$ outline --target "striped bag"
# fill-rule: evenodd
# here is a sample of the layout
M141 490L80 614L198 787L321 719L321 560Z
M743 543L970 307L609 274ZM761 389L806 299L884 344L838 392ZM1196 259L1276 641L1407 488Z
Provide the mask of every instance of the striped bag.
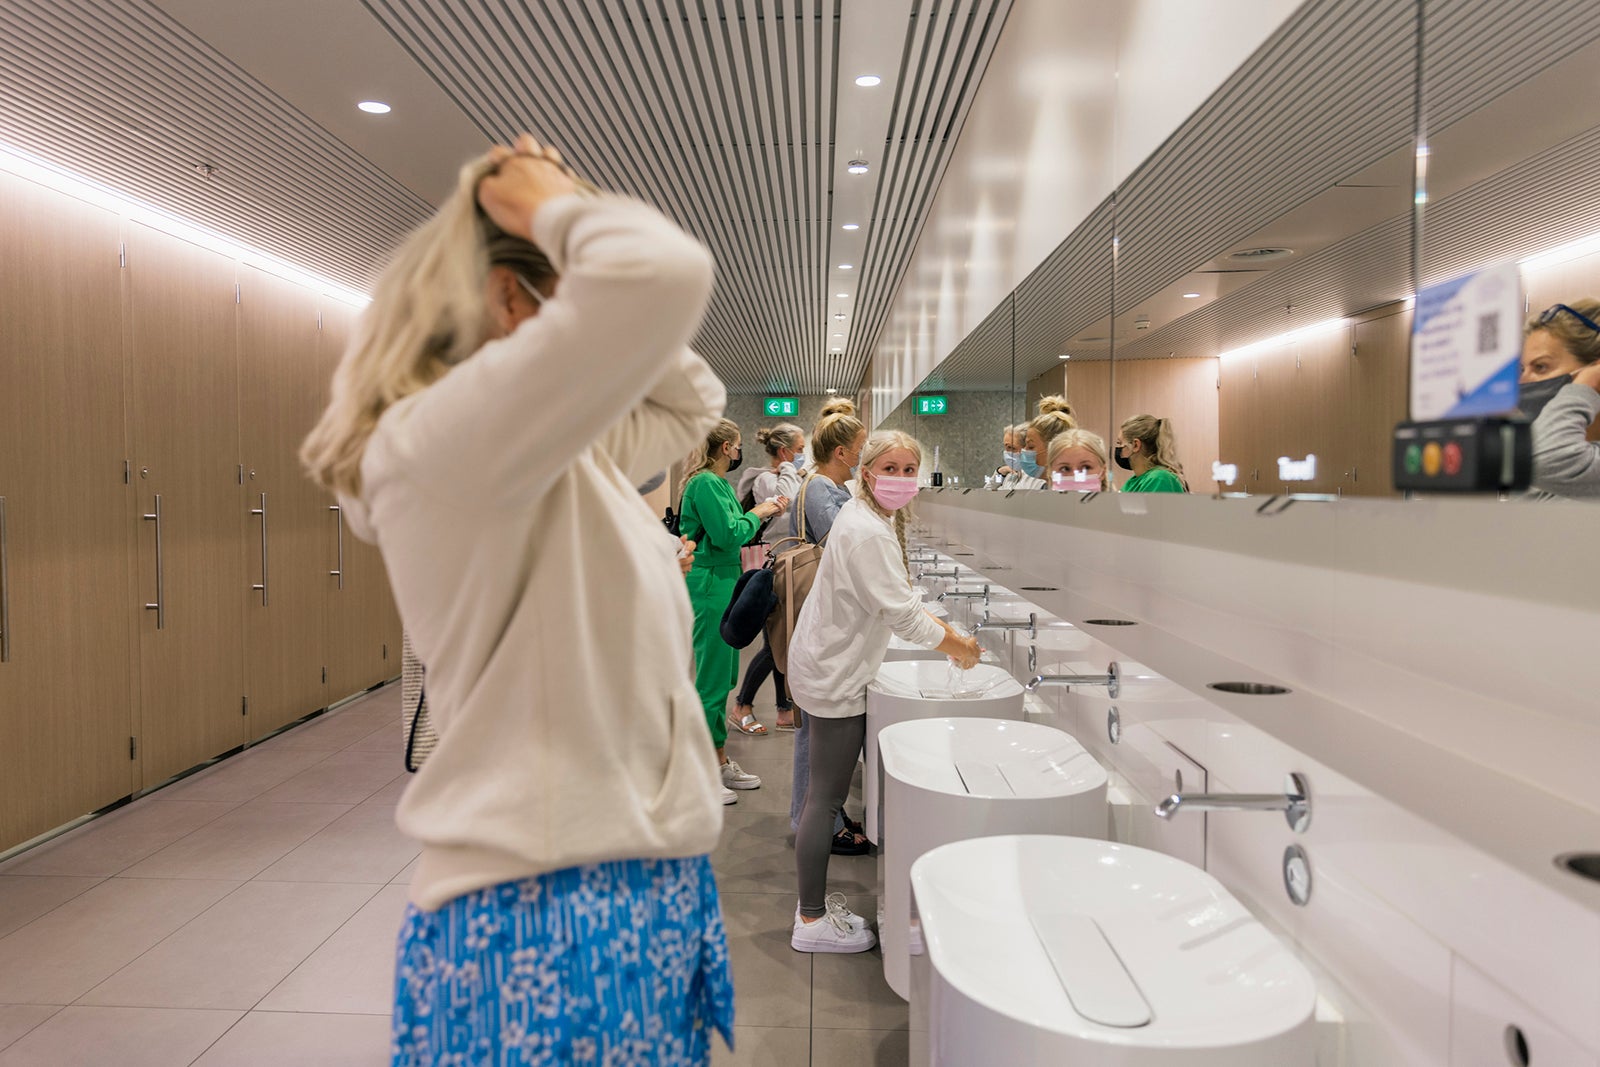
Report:
M437 745L437 736L428 715L425 693L425 669L411 647L408 635L403 635L402 660L402 723L405 742L405 770L415 773Z

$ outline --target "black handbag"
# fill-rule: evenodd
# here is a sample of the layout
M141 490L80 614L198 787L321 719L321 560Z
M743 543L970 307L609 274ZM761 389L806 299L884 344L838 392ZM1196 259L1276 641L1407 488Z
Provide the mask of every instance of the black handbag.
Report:
M748 647L763 631L767 619L778 603L773 587L773 574L771 568L763 567L744 572L737 581L729 605L721 619L720 630L723 640L732 647L742 649Z

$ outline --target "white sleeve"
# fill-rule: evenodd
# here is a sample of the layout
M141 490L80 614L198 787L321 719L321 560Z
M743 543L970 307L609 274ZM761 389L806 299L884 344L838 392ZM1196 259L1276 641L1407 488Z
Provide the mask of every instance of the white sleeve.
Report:
M935 649L945 639L945 630L924 609L921 598L911 587L898 544L891 538L873 537L852 548L845 561L852 585L861 601L899 637L922 648Z
M723 384L702 358L687 348L682 351L634 410L603 436L599 444L631 481L640 481L676 461L707 434L721 416L727 398Z
M641 464L639 452L682 440L707 422L721 403L722 385L684 349L700 322L712 286L712 262L705 249L660 214L642 203L615 197L581 198L569 195L545 204L533 219L533 238L562 275L556 295L509 336L489 343L417 397L395 432L394 443L410 479L519 508L538 496L591 445L603 440L624 453L622 466L634 477L660 469L661 455ZM657 405L645 422L611 439L612 431L648 402Z
M799 473L791 462L786 462L781 464L775 479L775 496L784 496L793 500L800 487L802 479Z

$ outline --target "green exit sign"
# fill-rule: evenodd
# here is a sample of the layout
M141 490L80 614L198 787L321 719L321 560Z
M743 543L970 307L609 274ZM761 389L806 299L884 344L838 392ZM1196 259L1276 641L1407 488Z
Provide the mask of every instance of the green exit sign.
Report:
M769 417L798 416L798 398L789 398L767 397L764 402L764 414Z
M948 409L948 401L946 396L940 395L936 396L917 396L916 401L916 414L921 415L937 415L947 413Z

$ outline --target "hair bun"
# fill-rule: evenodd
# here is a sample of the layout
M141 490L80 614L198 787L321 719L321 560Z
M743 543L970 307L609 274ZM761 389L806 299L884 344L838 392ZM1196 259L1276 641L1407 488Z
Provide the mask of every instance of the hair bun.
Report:
M837 414L853 416L857 413L856 405L850 400L843 397L830 401L822 407L819 418Z
M756 433L757 440L764 446L772 439L773 432L770 428L759 428Z
M1039 402L1039 411L1040 415L1055 413L1060 413L1071 417L1074 413L1072 407L1064 396L1056 395L1042 398Z

